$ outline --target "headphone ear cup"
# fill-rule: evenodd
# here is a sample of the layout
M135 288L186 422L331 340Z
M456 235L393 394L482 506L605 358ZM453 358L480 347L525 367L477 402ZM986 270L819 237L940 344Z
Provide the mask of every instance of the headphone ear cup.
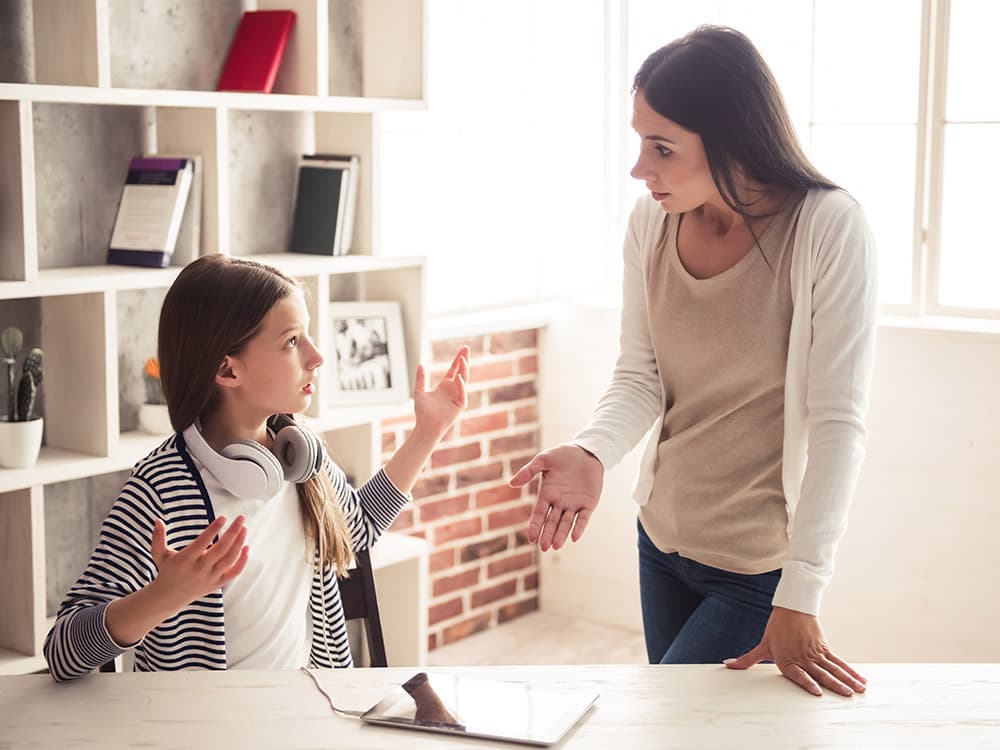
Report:
M305 482L312 478L322 465L323 452L322 445L317 437L309 431L293 425L280 429L274 437L274 452L283 469L284 479L297 484Z
M283 478L283 471L278 459L262 446L253 441L242 440L229 445L223 450L221 455L232 460L240 461L246 468L241 467L241 471L232 473L226 480L236 494L244 498L271 498L281 489Z

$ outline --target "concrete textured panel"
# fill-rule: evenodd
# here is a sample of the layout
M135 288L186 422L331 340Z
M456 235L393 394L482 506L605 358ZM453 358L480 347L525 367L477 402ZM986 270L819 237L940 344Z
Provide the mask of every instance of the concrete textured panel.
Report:
M126 471L50 485L44 487L44 511L46 558L46 602L47 616L54 616L67 591L83 571L98 540L101 524L130 474Z
M215 90L219 76L242 13L242 0L110 0L109 8L111 80L113 86L120 87L193 90Z
M0 0L0 82L23 83L34 83L34 63L31 0Z
M141 108L37 103L34 108L34 129L36 160L38 246L39 268L104 264L118 204L127 174L129 159L142 153L143 115Z
M119 403L120 430L125 431L138 430L138 409L145 400L145 388L143 378L143 370L146 359L157 356L157 333L160 309L165 295L166 289L122 291L117 294Z
M288 251L298 157L308 149L309 113L232 111L230 115L230 149L229 156L230 176L231 246L232 254L241 256Z
M361 45L363 19L360 0L331 0L329 6L329 94L339 96L361 96L363 89L362 54Z

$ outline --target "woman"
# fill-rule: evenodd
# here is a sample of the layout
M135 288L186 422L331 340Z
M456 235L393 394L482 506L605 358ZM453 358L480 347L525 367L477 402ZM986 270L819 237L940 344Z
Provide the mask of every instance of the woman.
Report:
M772 74L750 41L735 29L702 26L650 55L635 76L633 126L641 138L641 152L631 174L650 190L633 209L624 244L624 287L620 354L612 380L586 428L570 442L539 454L511 480L518 487L541 473L541 486L527 534L545 550L582 536L600 495L604 475L653 427L637 484L641 603L648 656L653 663L718 663L737 669L772 659L786 677L818 696L822 686L845 695L864 690L865 679L828 648L817 616L862 460L876 326L876 262L872 236L860 206L810 165L800 148Z

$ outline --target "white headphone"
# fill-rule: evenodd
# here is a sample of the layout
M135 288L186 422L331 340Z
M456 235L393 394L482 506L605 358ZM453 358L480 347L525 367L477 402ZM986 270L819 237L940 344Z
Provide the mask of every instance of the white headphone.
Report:
M306 482L321 470L324 457L322 444L318 437L298 424L288 415L278 414L269 419L267 425L273 436L273 451L255 441L241 440L226 446L220 454L213 450L204 439L196 422L184 430L183 438L192 454L213 474L227 491L241 499L265 499L276 495L285 480L298 484Z

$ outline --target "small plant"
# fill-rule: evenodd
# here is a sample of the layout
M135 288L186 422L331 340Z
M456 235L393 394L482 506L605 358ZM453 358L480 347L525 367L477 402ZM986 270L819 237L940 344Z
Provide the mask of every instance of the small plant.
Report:
M157 358L148 358L145 363L143 377L146 393L146 403L164 405L165 401L160 381L160 370Z
M0 335L0 348L2 348L2 361L6 368L8 389L8 400L7 417L9 422L26 422L31 420L38 391L43 380L43 354L41 349L36 347L29 350L23 361L21 379L15 389L15 375L17 367L17 359L23 347L23 334L17 327L8 327Z

